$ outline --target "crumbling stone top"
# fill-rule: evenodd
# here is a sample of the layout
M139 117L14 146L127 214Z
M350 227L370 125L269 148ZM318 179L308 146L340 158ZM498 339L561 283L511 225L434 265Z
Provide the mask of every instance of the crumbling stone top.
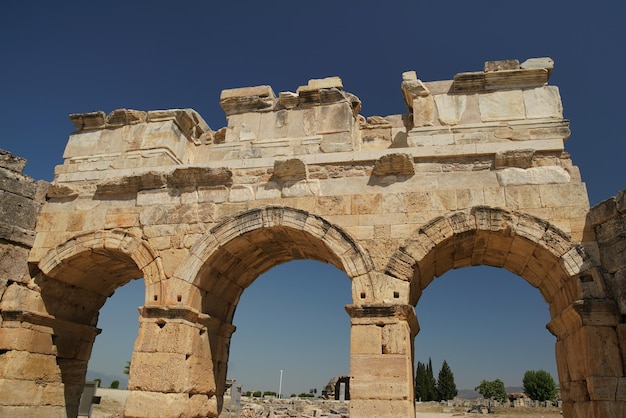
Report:
M15 172L22 173L27 161L27 160L21 157L16 156L0 148L0 167L10 170Z

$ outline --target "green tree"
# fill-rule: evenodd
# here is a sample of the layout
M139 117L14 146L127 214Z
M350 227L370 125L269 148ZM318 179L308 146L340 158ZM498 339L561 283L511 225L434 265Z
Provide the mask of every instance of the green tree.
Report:
M128 375L129 375L131 362L129 359L126 364L122 372L123 374Z
M556 396L556 385L552 376L547 372L543 370L530 370L525 372L523 380L524 393L533 400L542 401L555 400Z
M493 381L487 381L483 380L475 389L486 399L491 399L499 401L505 401L508 397L505 389L504 384L500 379L497 379Z
M454 381L454 377L452 372L449 366L445 360L444 360L440 371L438 375L437 386L437 400L448 400L452 399L456 396L458 392Z
M428 384L426 371L426 367L423 363L418 361L415 378L415 400L427 401L426 396L427 398L428 392Z
M437 395L436 382L434 377L431 358L430 358L426 369L427 379L427 399L424 400L431 401L436 400Z
M101 387L102 381L100 378L97 378L93 380L97 383L97 387Z
M113 389L118 389L120 384L121 383L117 380L113 380L111 383L110 388Z

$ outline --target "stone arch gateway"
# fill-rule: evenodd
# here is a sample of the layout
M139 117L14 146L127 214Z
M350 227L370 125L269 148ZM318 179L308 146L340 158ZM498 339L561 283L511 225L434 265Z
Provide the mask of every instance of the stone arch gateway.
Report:
M3 206L32 208L29 216L1 219L0 242L4 251L0 303L0 416L75 416L91 348L96 337L98 311L114 290L132 279L143 279L147 287L132 361L125 417L218 416L222 406L234 310L243 291L261 274L279 263L297 259L312 259L333 264L346 273L352 283L352 303L345 308L350 318L350 414L354 417L413 417L413 339L420 329L413 309L429 282L451 269L474 265L500 266L519 275L540 291L550 310L549 330L557 337L556 354L564 417L620 417L626 409L626 313L625 192L590 209L584 182L563 146L570 134L557 87L548 84L553 60L538 57L521 63L516 60L487 62L483 71L457 74L452 81L421 82L412 71L403 74L401 88L407 112L401 115L361 117L359 98L345 91L338 77L320 79L276 96L269 85L227 90L219 98L228 126L214 131L191 109L154 111L120 110L70 115L77 130L71 134L63 158L50 186L27 179L13 156L1 159Z

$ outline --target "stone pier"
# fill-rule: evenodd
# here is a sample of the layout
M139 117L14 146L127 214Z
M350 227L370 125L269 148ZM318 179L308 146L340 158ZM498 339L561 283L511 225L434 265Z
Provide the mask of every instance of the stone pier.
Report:
M70 115L75 127L50 186L22 175L24 161L7 153L0 154L0 317L0 416L75 417L92 345L98 334L98 311L115 290L132 280L144 279L146 290L130 371L130 393L125 408L125 417L217 417L222 408L235 310L244 291L263 273L283 262L305 259L331 263L347 275L352 284L352 303L345 308L351 320L350 409L352 417L414 417L413 370L413 340L419 329L414 310L428 284L449 270L482 264L504 268L522 277L540 292L551 314L548 330L556 336L556 356L565 418L619 418L626 409L626 261L625 192L590 209L585 185L564 144L570 133L557 87L549 84L554 62L548 58L488 62L477 72L459 73L450 81L423 81L412 70L398 75L398 99L406 104L405 114L362 116L359 97L344 90L340 77L309 80L293 92L274 92L270 85L223 90L219 103L226 114L226 126L213 130L193 109L97 111Z

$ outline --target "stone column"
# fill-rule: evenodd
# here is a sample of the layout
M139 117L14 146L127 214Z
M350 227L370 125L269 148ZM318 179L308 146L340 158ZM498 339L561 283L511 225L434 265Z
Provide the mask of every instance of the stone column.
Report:
M128 385L131 392L127 399L124 412L124 417L151 417L174 416L197 417L217 417L219 412L216 391L215 377L207 324L215 320L191 308L179 306L140 307L140 322L139 331L132 358Z
M415 417L413 363L413 340L419 329L413 306L407 305L370 304L372 305L349 305L345 308L351 318L350 366L350 415L356 417L383 417Z
M85 380L86 371L94 340L100 330L94 327L67 321L44 314L27 311L2 309L2 327L0 333L0 416L36 416L57 417L76 416Z
M568 418L621 418L626 407L626 381L618 332L620 318L614 300L580 300L576 302L548 324L550 331L557 336L556 353L564 416Z

